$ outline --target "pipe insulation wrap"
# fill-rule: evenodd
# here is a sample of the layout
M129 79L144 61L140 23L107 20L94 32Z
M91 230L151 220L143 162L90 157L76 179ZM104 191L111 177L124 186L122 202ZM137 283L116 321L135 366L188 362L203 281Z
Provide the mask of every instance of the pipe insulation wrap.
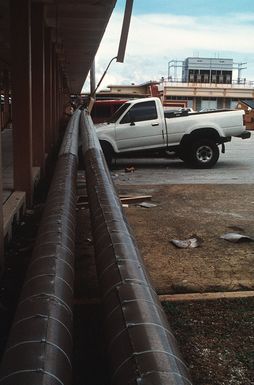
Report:
M191 385L189 372L179 353L176 341L170 329L165 315L151 282L150 278L138 249L136 241L123 210L108 169L90 116L85 111L80 118L84 162L85 166L90 210L96 258L96 263L103 305L106 343L110 365L112 385L152 385Z
M0 385L70 385L72 381L72 366L71 362L72 348L72 304L73 300L74 258L76 215L76 189L78 132L80 111L71 118L67 127L62 146L65 150L60 152L35 244L32 257L26 276L0 369Z

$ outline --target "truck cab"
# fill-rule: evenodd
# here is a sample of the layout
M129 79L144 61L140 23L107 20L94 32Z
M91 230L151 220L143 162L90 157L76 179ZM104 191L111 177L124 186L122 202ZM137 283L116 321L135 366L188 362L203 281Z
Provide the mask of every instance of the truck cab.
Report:
M166 147L167 143L166 139L164 115L162 110L158 107L159 99L153 98L148 98L140 100L139 99L126 102L110 119L107 124L99 125L96 126L100 141L105 140L111 143L115 153L133 150L144 150L147 148L151 148ZM114 132L114 138L112 138L112 133Z

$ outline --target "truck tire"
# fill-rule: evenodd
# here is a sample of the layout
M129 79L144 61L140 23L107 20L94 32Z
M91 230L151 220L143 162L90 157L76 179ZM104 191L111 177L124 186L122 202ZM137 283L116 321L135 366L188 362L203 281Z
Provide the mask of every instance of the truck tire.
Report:
M178 158L187 163L189 162L189 159L187 151L186 152L182 151L177 153Z
M112 165L113 152L112 148L110 144L104 141L100 141L100 143L105 159L109 169L111 169Z
M219 155L219 148L217 144L214 140L210 139L206 139L204 138L191 143L189 149L187 150L188 154L186 157L185 161L189 163L196 168L204 169L213 167L216 163L218 161Z

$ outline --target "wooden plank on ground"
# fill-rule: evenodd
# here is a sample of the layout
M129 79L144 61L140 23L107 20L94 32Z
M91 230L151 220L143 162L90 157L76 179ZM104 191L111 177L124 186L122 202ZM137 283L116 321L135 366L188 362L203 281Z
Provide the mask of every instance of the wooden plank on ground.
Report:
M149 200L150 201L152 197L151 195L130 196L120 195L119 198L122 204L135 203L137 203L147 201ZM79 195L77 200L77 204L81 204L89 202L88 201L88 196L86 195Z
M120 196L121 203L123 204L134 203L138 203L146 201L151 200L152 196L150 195L141 195L143 196L138 196L122 197Z
M220 292L198 293L187 293L175 294L163 295L159 295L159 300L162 302L166 301L171 302L175 302L180 301L178 302L187 301L217 300L220 299L232 299L243 298L254 297L254 291L235 291L233 292Z

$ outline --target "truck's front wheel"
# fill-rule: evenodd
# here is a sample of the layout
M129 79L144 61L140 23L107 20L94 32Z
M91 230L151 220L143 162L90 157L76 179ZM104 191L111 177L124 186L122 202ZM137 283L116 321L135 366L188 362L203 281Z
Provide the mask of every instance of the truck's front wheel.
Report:
M210 139L200 139L199 141L191 143L190 147L188 150L188 162L193 166L197 168L202 168L204 169L213 167L216 163L219 157L219 148L216 142Z
M105 141L100 141L100 143L105 159L109 169L110 169L112 165L113 151L111 145Z

